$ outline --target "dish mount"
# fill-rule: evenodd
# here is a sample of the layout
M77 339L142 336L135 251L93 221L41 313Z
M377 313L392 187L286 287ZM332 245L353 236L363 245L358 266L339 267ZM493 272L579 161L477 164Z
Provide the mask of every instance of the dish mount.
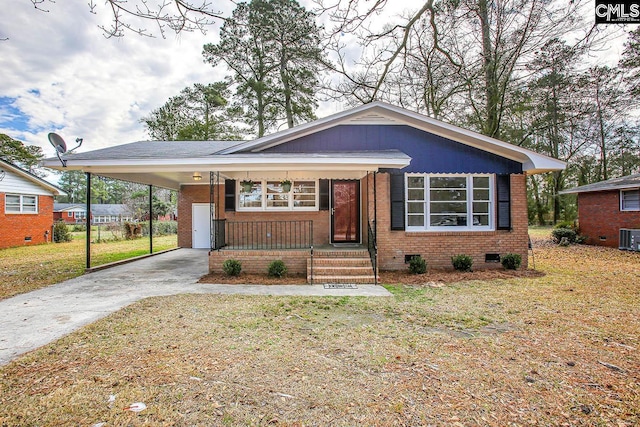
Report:
M57 156L61 163L63 167L66 167L67 160L66 160L61 157L61 154L72 151L78 148L82 145L83 139L81 138L76 138L76 142L78 145L68 151L66 143L62 137L57 134L52 132L48 134L49 141L54 148Z

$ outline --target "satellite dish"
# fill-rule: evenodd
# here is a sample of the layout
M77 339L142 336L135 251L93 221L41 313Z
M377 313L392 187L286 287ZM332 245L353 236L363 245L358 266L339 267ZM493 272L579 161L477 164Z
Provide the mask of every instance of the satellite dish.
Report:
M67 150L67 148L66 143L62 137L55 133L48 133L48 138L50 142L58 153L64 154Z
M56 151L56 155L61 162L64 168L66 165L66 160L61 158L61 154L65 154L68 151L72 151L81 146L83 141L83 138L76 138L76 142L78 145L70 150L67 150L67 146L66 143L62 137L55 133L52 132L48 134L49 143L50 142Z

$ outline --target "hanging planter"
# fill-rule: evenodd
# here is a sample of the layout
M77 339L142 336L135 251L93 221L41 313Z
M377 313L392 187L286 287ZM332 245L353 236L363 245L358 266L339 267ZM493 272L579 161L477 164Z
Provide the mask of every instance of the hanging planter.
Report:
M290 191L292 186L292 182L289 180L285 180L280 182L281 185L283 190L283 192L288 192Z
M254 182L250 180L244 180L240 182L240 183L242 190L242 192L246 193L250 193L252 190Z

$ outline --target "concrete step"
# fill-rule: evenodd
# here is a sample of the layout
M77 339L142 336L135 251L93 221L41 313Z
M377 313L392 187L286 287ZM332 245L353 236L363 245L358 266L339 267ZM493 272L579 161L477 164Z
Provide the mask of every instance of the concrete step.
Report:
M315 258L314 256L313 263L314 269L318 267L325 267L323 266L332 267L371 267L371 262L368 257L364 258ZM307 260L307 265L309 268L311 264L311 260L309 257Z
M345 249L346 250L314 250L314 258L369 258L369 254L368 250L364 249L349 250Z
M316 275L314 272L313 283L316 284L322 284L326 283L337 284L348 284L352 283L359 284L373 284L375 283L373 274L369 275L348 276L324 275ZM308 276L306 281L310 282L312 277Z
M368 266L318 266L314 264L313 272L314 276L322 275L337 276L359 276L371 274L373 275L373 271L370 262ZM308 268L307 273L309 276L310 272L310 268Z

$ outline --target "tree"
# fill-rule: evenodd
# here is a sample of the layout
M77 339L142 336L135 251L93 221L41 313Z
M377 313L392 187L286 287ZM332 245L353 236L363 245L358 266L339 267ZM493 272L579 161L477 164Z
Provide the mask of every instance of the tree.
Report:
M258 137L262 136L280 120L286 120L288 127L314 118L315 95L318 84L317 76L323 60L319 44L319 30L315 24L313 15L302 7L294 0L254 0L249 3L239 3L229 20L220 29L220 42L216 44L206 44L203 48L204 60L214 66L223 63L233 72L231 79L236 85L237 104L244 110L247 122L256 127Z
M625 44L625 50L623 51L622 58L619 63L620 67L626 72L626 79L628 86L629 95L636 98L636 102L638 101L637 97L640 96L640 26L633 31L629 32L628 38Z
M104 6L99 6L95 0L89 0L87 5L91 14L103 13L102 8L106 9L106 13L111 15L111 26L99 26L107 38L124 36L128 31L143 36L154 37L153 33L143 26L145 22L150 22L156 26L161 36L165 39L167 30L175 33L199 31L205 33L208 26L225 19L224 15L213 2L199 0L195 1L185 0L160 0L152 3L146 0L104 0ZM36 9L47 13L51 4L55 4L55 0L30 0Z
M228 82L217 82L210 84L195 84L191 87L184 88L179 95L172 97L162 106L151 112L149 116L145 117L140 120L144 124L151 138L159 140L179 141L184 140L229 140L240 139L242 131L232 124L235 119L235 112L227 108Z
M432 69L442 68L442 60L449 61L448 80L435 80L439 84L451 85L451 81L465 85L465 92L456 90L455 94L464 102L450 102L459 123L465 115L467 124L488 136L501 138L503 120L508 114L513 101L512 95L520 90L522 80L526 74L525 66L549 38L560 37L579 28L582 2L551 2L547 0L506 0L502 1L468 0L445 2L425 1L422 7L404 16L401 22L387 25L378 31L371 23L372 19L384 10L385 1L372 2L370 7L362 9L358 2L340 1L324 8L339 25L331 29L333 57L337 62L333 69L343 75L346 86L337 86L338 95L355 96L359 102L370 102L377 99L386 91L397 98L399 85L388 88L389 79L412 63L406 60L415 54L413 32L422 25L424 37L428 37L433 55L425 57L424 63ZM352 44L340 41L345 33L355 34L362 44L363 58L354 68L349 66L349 56L345 52ZM584 46L594 39L589 31L575 43ZM440 92L444 95L450 93L445 87Z
M15 164L32 172L34 172L39 162L43 157L42 150L40 147L31 145L25 145L20 141L16 140L5 134L0 134L0 158L11 163Z

